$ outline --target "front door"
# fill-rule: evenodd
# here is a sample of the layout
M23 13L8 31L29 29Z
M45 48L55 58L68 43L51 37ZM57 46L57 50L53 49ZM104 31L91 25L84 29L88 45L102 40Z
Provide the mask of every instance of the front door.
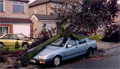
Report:
M76 53L77 55L77 49L78 51L77 46L77 41L75 40L70 39L66 47L65 51L65 55L66 59L70 58L75 57Z
M88 49L87 43L85 39L82 39L78 41L78 51L80 55L81 53L81 55L86 53L87 51L87 47Z

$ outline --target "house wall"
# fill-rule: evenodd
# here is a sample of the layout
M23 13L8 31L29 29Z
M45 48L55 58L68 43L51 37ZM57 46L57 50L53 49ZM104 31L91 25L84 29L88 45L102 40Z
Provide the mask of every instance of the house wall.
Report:
M38 38L40 33L42 29L42 23L53 23L53 28L57 27L56 26L56 21L37 21L36 17L34 15L31 19L33 23L33 33L32 31L33 35L33 38Z
M13 13L13 1L7 0L3 0L4 2L4 11L2 12L0 12L0 17L4 17L13 18L28 18L28 3L24 3L24 13Z
M50 8L53 7L54 7L58 4L54 3L47 3L45 4L40 5L33 7L29 8L29 17L30 17L34 14L38 14L51 15L51 13L55 12ZM38 13L35 13L35 9L37 12Z
M30 35L30 24L13 24L13 32L14 34L21 33L29 37Z

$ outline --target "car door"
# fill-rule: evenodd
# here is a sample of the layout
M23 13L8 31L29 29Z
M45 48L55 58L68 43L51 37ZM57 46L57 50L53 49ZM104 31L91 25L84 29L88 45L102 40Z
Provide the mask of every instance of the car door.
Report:
M6 35L0 39L0 43L1 42L6 46L8 46L8 39L9 41L8 37L9 39L9 35L10 34Z
M84 39L86 38L79 40L78 43L78 51L80 55L85 54L86 53L88 48L87 43L88 42Z
M17 43L17 39L16 35L12 34L10 35L9 36L8 45L11 46L15 46L16 41Z
M65 51L65 55L66 59L70 58L75 57L75 56L77 53L77 41L75 40L70 39L67 44L66 47Z

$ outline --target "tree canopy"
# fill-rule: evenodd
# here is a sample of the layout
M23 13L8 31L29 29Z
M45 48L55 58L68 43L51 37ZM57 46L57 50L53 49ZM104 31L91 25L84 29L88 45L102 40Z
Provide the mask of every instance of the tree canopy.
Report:
M103 0L82 0L84 1L78 0L67 0L62 6L51 8L54 10L55 14L61 22L57 25L61 25L60 26L64 24L66 21L66 26L67 26L65 30L66 30L67 33L83 33L83 34L91 32L95 32L98 28L99 27L105 27L111 25L111 24L114 20L114 19L117 15L117 13L118 9L116 5L117 5L117 0L109 0L111 1Z

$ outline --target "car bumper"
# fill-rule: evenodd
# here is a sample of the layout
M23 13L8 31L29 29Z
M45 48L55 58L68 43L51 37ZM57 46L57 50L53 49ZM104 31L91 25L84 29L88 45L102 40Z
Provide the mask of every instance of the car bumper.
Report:
M47 64L52 64L52 59L43 60L37 59L31 59L30 62L34 63Z

